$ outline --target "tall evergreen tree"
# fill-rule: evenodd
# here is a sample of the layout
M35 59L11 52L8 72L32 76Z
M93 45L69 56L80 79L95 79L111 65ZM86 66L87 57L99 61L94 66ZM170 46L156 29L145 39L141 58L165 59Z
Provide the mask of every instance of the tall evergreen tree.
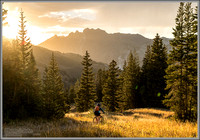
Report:
M62 118L65 114L65 113L69 111L69 105L67 104L65 92L64 88L64 84L62 81L61 74L60 76L58 65L56 61L53 52L52 55L50 62L50 65L46 68L45 69L43 77L43 90L44 94L43 95L44 107L45 113L44 111L44 116L49 119L50 118Z
M167 67L167 53L166 48L158 34L155 37L151 46L147 46L147 48L144 59L143 58L143 63L141 77L141 86L140 90L143 104L143 107L164 107L162 101L167 93L165 90L166 85L164 77L166 74L165 70Z
M190 3L186 3L181 2L176 19L176 25L173 32L174 38L171 42L173 48L169 55L168 63L169 65L166 71L167 73L166 77L167 81L167 89L171 89L169 93L164 101L164 103L168 106L174 111L175 111L175 115L178 119L183 120L191 120L196 119L195 115L197 103L196 99L197 93L196 87L197 81L196 77L197 75L197 46L196 41L197 43L196 32L196 25L195 25L197 18L196 18Z
M135 108L137 104L137 100L138 88L139 82L140 70L139 61L136 55L136 51L134 54L135 54L134 57L131 51L128 57L127 64L127 66L125 72L124 78L123 91L125 98L125 109L134 108Z
M117 64L113 59L112 61L109 65L108 74L106 81L103 87L103 103L107 110L110 111L114 112L114 111L118 110L118 99L117 92L119 85L119 80L118 78L119 74L119 70L117 66L116 68Z
M92 61L88 52L86 50L86 55L84 57L82 62L83 68L81 77L80 82L80 88L76 95L75 101L77 110L78 111L80 112L87 111L92 107L94 106L94 101L95 101L97 97L96 98L95 88L94 77L92 65Z
M184 41L183 37L184 31L184 26L183 28L184 20L184 3L181 2L180 5L176 19L176 25L174 29L173 27L174 33L173 31L174 39L170 42L172 46L172 50L169 55L167 63L169 65L166 71L167 75L166 76L167 81L167 85L166 89L170 89L170 91L166 98L170 98L163 101L168 106L174 111L175 111L175 117L180 118L178 119L183 119L184 103L182 102L183 98L182 94L183 96L185 89L185 88L183 84L183 60L184 50L183 52Z
M189 59L187 63L188 65L189 80L190 92L191 92L189 97L188 118L193 121L193 120L196 121L197 119L197 11L198 11L196 6L193 16L192 20L191 18L192 25L190 26L192 26L190 38L190 53L188 55L188 59Z
M21 73L22 79L20 87L22 92L20 96L22 96L21 99L23 104L21 106L21 110L25 110L21 112L22 115L26 114L29 116L34 116L34 114L38 113L38 115L40 114L38 109L40 108L40 99L40 86L41 88L38 70L36 67L36 63L33 55L31 41L30 43L30 38L27 37L27 32L25 22L26 24L25 17L22 10L21 9L20 15L21 13L20 19L20 23L19 38L18 38L20 53ZM33 111L28 111L31 110Z
M25 27L25 20L23 14L21 10L20 24L19 39L13 41L12 46L10 49L10 56L4 56L8 58L8 62L9 61L7 66L5 66L5 70L9 70L9 73L5 72L4 74L4 78L8 80L4 80L5 86L4 95L7 96L5 94L9 94L10 101L12 102L11 105L13 105L13 109L9 108L7 108L8 112L11 112L11 115L7 115L10 116L12 120L13 119L17 118L19 119L38 116L40 115L40 95L40 81L38 75L38 68L37 70L31 47L31 44L29 39L27 39ZM12 75L12 79L7 78L11 75ZM6 59L5 59L5 64L7 60Z
M125 80L126 67L127 63L126 65L126 61L125 59L122 72L120 74L118 80L119 78L119 85L117 91L118 106L118 111L123 112L125 109L126 101L126 97L123 91L124 82Z
M152 78L151 81L151 89L148 89L151 95L149 98L151 106L152 104L153 106L154 107L163 107L162 100L163 100L166 93L165 89L166 85L164 76L166 75L165 69L167 68L167 53L165 45L163 45L162 40L159 36L158 34L157 34L154 39L153 44L151 48L152 49L151 56L151 69L153 70L150 70Z

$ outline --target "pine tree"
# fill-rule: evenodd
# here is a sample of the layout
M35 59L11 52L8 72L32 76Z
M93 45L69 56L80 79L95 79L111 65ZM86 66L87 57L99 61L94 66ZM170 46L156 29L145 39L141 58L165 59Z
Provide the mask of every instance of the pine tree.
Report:
M168 63L169 65L166 71L167 73L166 77L167 81L167 89L171 89L169 93L164 101L164 103L172 109L175 113L175 117L183 121L187 120L191 120L195 119L196 109L197 103L196 99L197 93L196 87L197 87L197 59L197 39L195 35L197 30L195 30L195 24L197 19L193 13L193 9L191 7L191 3L185 3L181 2L176 19L176 25L173 34L175 38L171 41L171 45L173 46L172 50L169 55Z
M147 46L147 48L145 56L143 60L143 63L141 77L141 84L140 82L141 88L140 87L141 96L141 100L143 103L143 107L164 107L162 101L167 92L165 89L166 85L164 76L166 75L165 69L167 68L167 53L166 48L158 34L156 34L156 35L151 46Z
M187 79L191 82L189 82L190 90L189 105L188 118L192 121L196 121L197 119L197 11L198 11L196 6L195 11L194 15L193 13L193 18L191 19L192 25L190 40L190 45L191 45L190 49L190 53L188 55L189 60L188 61L188 67L189 79Z
M10 56L7 56L4 58L8 57L8 65L4 67L6 68L3 70L9 70L9 73L5 72L4 76L7 80L4 81L5 85L4 88L5 86L4 94L6 98L9 93L9 96L11 104L10 107L13 107L11 108L7 108L8 112L10 112L8 116L12 119L17 119L15 118L21 119L29 117L38 117L40 114L40 108L41 103L39 99L40 99L40 80L38 74L38 69L36 68L36 64L34 58L31 47L32 47L29 39L27 39L25 27L25 20L23 14L21 10L20 24L19 39L14 40L10 49ZM11 80L9 77L12 75L12 76ZM7 63L7 60L5 60L5 63Z
M151 95L149 98L150 98L150 103L155 105L152 106L155 107L163 107L162 103L162 99L163 101L165 94L166 96L166 91L164 90L166 86L165 80L164 76L166 75L165 69L167 68L167 54L165 45L163 45L162 40L159 36L158 34L157 34L154 39L153 44L151 47L152 52L151 53L151 69L150 71L153 78L152 80L151 78L151 89L148 89Z
M67 103L66 94L64 88L64 84L62 81L61 74L60 76L58 65L56 61L53 52L52 55L49 66L46 68L45 69L43 77L43 93L44 91L43 97L45 114L43 115L47 118L62 118L65 114L65 113L69 111L69 106Z
M30 38L27 37L27 32L25 22L26 24L25 17L22 10L21 11L20 23L19 38L18 38L20 53L20 59L21 73L22 79L20 87L22 92L20 96L23 104L21 106L21 111L20 111L22 116L27 116L24 114L26 114L33 117L37 114L38 115L40 115L40 106L41 104L40 99L41 87L38 70L36 67L36 63L33 55L32 44L31 46ZM24 99L25 97L25 101Z
M197 110L196 108L197 106L197 82L197 35L197 23L197 11L195 15L195 13L193 13L193 9L191 6L192 3L186 3L184 7L185 16L184 21L185 35L184 33L185 43L184 49L185 55L183 58L184 64L185 73L184 71L184 77L186 90L185 103L185 115L184 120L192 120L192 121L197 119L194 114L196 114Z
M125 98L125 104L124 108L127 109L131 108L135 108L137 104L137 98L138 90L139 80L140 72L139 61L136 55L136 52L134 53L135 55L134 57L131 51L128 57L126 71L125 69L124 82L123 87L123 91Z
M103 103L107 110L110 111L114 112L114 111L118 110L118 101L117 90L119 86L119 78L118 80L119 72L118 68L117 66L116 68L117 64L113 59L112 61L109 65L108 73L106 81L103 87Z
M82 62L83 68L81 77L80 82L80 88L76 95L75 101L77 110L78 111L80 112L87 111L92 107L94 106L94 102L96 99L95 87L94 78L93 70L92 65L92 61L88 52L86 50L86 55L84 57Z
M180 5L176 19L176 27L172 29L175 31L173 32L174 38L170 43L172 46L172 52L171 50L167 61L168 65L168 69L167 67L166 72L167 75L165 76L167 80L167 85L166 89L170 89L170 90L164 101L165 104L170 107L171 110L175 111L175 117L181 119L183 119L184 104L182 101L185 88L183 84L183 59L182 59L184 54L183 49L184 44L183 39L184 30L183 26L184 12L184 3L181 2Z
M122 72L120 74L118 80L119 78L119 86L117 90L118 108L119 106L118 111L123 112L125 109L126 101L126 97L123 91L123 89L125 78L126 68L127 66L126 61L125 59Z

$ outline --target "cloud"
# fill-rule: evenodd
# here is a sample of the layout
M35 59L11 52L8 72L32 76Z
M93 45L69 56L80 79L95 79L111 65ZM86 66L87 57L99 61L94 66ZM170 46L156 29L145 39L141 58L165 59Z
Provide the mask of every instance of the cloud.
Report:
M41 15L37 17L41 18L46 17L50 18L54 18L58 19L59 22L65 22L71 19L81 18L82 19L91 20L91 21L95 19L95 11L91 9L72 9L74 10L67 11L51 12L50 12L47 14Z
M70 23L73 19L76 20L80 18L84 19L81 21L94 20L95 18L95 12L96 14L95 7L99 7L96 3L80 2L5 2L3 6L7 9L8 9L8 12L13 11L14 11L16 7L18 7L24 11L24 15L26 16L26 20L35 26L39 26L43 28L47 27L48 26L54 26L58 24L64 24L63 22L66 22L67 20L71 20Z
M90 20L81 18L79 17L75 17L77 18L71 18L64 22L60 24L61 26L72 27L72 28L75 27L85 27L90 26L88 25L92 22Z

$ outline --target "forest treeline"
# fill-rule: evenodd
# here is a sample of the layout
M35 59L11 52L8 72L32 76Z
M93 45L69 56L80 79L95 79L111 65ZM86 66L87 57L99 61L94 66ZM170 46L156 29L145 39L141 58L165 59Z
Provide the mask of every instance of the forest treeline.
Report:
M162 108L169 108L175 112L175 117L180 120L185 121L197 121L197 23L197 6L194 10L190 3L185 3L181 2L177 14L173 31L174 38L170 42L172 49L168 52L158 33L153 40L153 44L148 46L143 59L143 64L140 68L138 57L136 51L130 52L124 64L123 69L119 69L115 60L110 61L108 69L100 69L95 75L92 66L92 60L87 50L82 62L83 68L81 78L73 85L69 88L65 88L59 71L59 67L53 53L44 71L42 79L40 77L33 54L32 47L30 40L26 35L25 20L23 12L21 10L20 25L20 30L17 38L10 43L3 44L3 121L5 122L11 119L20 119L40 117L45 119L60 118L64 117L65 113L69 112L70 105L75 104L78 112L87 111L95 106L95 102L101 102L105 107L107 111L115 112L122 112L127 109L147 107ZM6 19L6 10L3 10L3 19Z

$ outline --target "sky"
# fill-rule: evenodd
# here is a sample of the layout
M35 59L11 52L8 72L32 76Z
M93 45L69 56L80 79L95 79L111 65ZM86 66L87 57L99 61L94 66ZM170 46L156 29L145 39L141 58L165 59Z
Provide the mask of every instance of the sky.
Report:
M30 37L31 42L35 45L37 45L41 43L47 39L55 35L62 36L67 36L71 32L79 31L82 32L86 28L92 28L96 29L99 28L106 31L108 33L116 33L118 32L123 33L140 34L148 38L154 38L157 32L162 37L173 38L172 32L175 25L175 20L177 12L179 6L179 2L133 2L107 2L100 2L5 2L2 7L8 11L6 20L9 24L3 27L3 36L6 36L8 38L16 38L19 28L20 13L21 9L23 9L26 22L27 36ZM198 4L193 2L193 8Z

